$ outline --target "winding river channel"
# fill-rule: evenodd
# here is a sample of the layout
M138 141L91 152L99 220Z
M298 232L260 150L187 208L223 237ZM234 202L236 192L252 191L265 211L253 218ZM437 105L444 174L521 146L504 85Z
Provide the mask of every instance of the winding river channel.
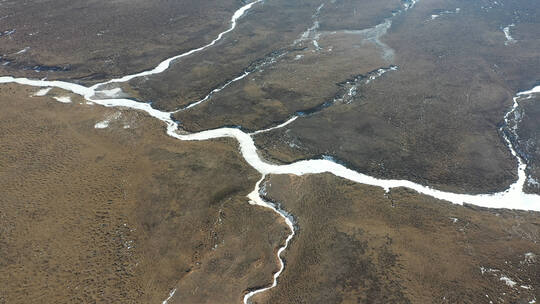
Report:
M263 292L277 285L277 280L285 266L281 255L295 234L294 222L289 215L270 202L264 200L260 194L260 185L268 174L291 174L295 175L316 174L327 172L358 183L380 187L387 191L397 187L406 187L441 200L445 200L457 204L467 203L490 208L503 208L540 211L540 196L523 193L523 187L526 181L526 165L516 152L510 140L507 135L503 135L509 149L518 161L518 180L505 191L492 194L481 194L475 195L446 192L405 180L392 180L375 178L348 168L329 159L319 159L305 160L285 165L279 165L268 162L261 158L254 143L252 136L264 132L284 127L298 118L296 115L284 123L269 129L256 131L250 134L235 128L221 128L188 134L179 131L179 124L171 118L172 112L166 112L155 109L149 104L125 98L115 98L115 92L120 91L100 89L108 84L126 82L138 77L148 76L161 73L168 69L173 61L202 51L214 45L228 33L234 30L238 21L250 8L263 0L258 0L245 5L237 10L232 17L230 27L219 35L210 43L204 46L165 60L152 70L147 71L114 79L88 87L73 83L62 81L35 80L26 78L0 77L0 84L7 84L12 83L43 88L58 88L82 96L87 101L107 107L121 107L143 111L166 124L168 135L183 141L200 141L226 137L234 138L238 141L241 153L246 162L260 173L262 177L248 196L251 204L258 205L271 209L282 217L291 230L291 234L287 238L285 244L278 251L278 257L280 265L280 270L273 275L273 284L267 287L249 292L244 297L244 303L248 303L250 298L255 294ZM540 93L540 86L536 86L530 90L518 93L514 98L513 106L503 119L508 123L519 104L520 99L529 97L533 94ZM104 95L112 97L107 99L96 97ZM173 290L165 302L174 296ZM194 108L199 103L189 105ZM217 93L215 89L211 94ZM46 90L43 95L47 94Z

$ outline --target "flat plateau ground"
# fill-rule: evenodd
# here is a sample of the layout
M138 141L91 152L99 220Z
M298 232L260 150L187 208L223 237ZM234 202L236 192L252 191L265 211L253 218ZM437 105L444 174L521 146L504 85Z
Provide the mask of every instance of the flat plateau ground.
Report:
M172 288L176 288L186 303L241 303L242 293L251 286L268 284L277 268L274 249L280 245L288 231L275 214L265 208L249 206L246 197L259 176L244 163L232 142L181 143L167 136L159 122L138 112L103 108L95 105L59 103L50 97L29 97L37 90L16 86L1 86L0 91L1 116L0 123L0 181L2 188L0 199L0 303L161 303ZM110 128L96 129L95 124L109 119ZM221 282L209 286L208 281Z
M246 72L250 75L228 85L200 105L174 114L185 130L198 131L232 124L248 131L271 127L298 114L299 118L282 129L254 136L262 156L279 164L311 157L330 156L363 173L384 178L402 178L454 192L479 193L501 191L516 179L516 161L503 141L499 128L516 92L530 88L540 80L540 5L534 0L505 1L423 0L418 2L391 0L284 1L268 0L256 5L240 20L238 27L211 48L173 63L167 72L118 85L131 96L165 110L181 109ZM244 162L233 139L183 143L166 136L163 124L138 111L98 107L56 88L43 97L32 96L38 89L16 85L1 85L0 90L0 268L0 303L161 303L173 288L177 290L168 303L241 303L244 293L270 284L278 267L276 252L290 232L282 219L267 209L250 205L246 197L261 176ZM252 303L531 303L540 299L540 217L534 212L483 209L472 206L456 206L400 188L388 192L325 175L268 176L265 181L266 198L276 202L296 220L297 234L283 256L287 265L276 288L253 297ZM5 1L0 2L0 75L69 80L86 85L153 67L164 59L208 43L229 26L229 19L243 1ZM539 193L538 98L530 98L518 109L514 145L529 165L527 191ZM70 95L72 103L62 104L52 98ZM502 29L509 27L511 41Z

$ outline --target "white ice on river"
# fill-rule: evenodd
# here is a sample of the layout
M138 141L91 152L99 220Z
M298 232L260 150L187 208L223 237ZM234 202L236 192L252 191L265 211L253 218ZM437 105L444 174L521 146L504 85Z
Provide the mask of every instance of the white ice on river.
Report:
M457 204L467 203L490 208L503 208L540 211L540 196L523 193L523 186L526 181L526 165L515 151L509 139L504 137L508 147L519 163L518 170L518 180L506 190L495 194L464 194L447 192L435 189L406 180L392 180L376 178L350 169L334 161L330 158L322 159L305 160L285 165L279 165L268 162L261 158L253 141L252 135L287 126L298 118L296 116L278 126L248 134L239 129L231 128L222 128L189 134L179 132L178 124L171 117L172 112L165 112L152 108L150 104L124 98L115 98L120 91L100 90L102 86L112 83L126 82L137 77L147 76L160 73L166 70L174 60L199 52L215 44L226 34L234 29L240 17L255 4L263 0L258 0L245 5L236 11L231 19L231 26L209 44L163 61L155 69L115 79L89 87L63 81L36 80L24 78L0 77L0 84L8 84L13 83L42 88L39 92L44 95L48 93L49 88L58 88L81 96L89 102L108 107L123 107L143 111L166 124L168 135L183 141L201 141L227 137L234 138L238 141L241 153L246 162L260 173L262 177L248 196L252 204L259 205L272 209L282 217L291 230L291 234L287 238L285 245L278 250L278 257L280 264L280 269L274 276L272 285L246 294L244 298L244 303L248 303L250 297L276 286L278 278L284 268L284 262L281 256L296 232L290 217L271 203L261 198L259 191L260 184L268 174L289 174L298 175L328 173L359 183L380 187L387 191L397 187L407 187L420 193ZM504 118L507 123L519 104L519 99L540 93L540 86L536 86L530 90L518 93L514 99L514 104ZM176 293L174 288L163 303L167 303ZM413 0L406 5L405 9L411 9L417 1ZM391 23L385 21L384 28L380 31L384 33ZM59 96L58 101L68 101ZM108 99L98 98L105 95Z
M406 180L393 180L376 178L347 168L342 165L327 159L321 159L305 160L285 165L272 164L260 158L251 135L235 128L221 128L190 134L178 134L178 124L172 120L170 112L165 112L152 108L150 104L127 99L94 99L94 89L71 83L59 81L33 80L24 78L0 77L0 83L15 83L40 87L54 87L64 89L79 95L94 103L108 107L124 107L143 111L167 124L167 134L181 140L198 141L229 137L234 138L239 142L242 155L248 164L264 175L273 174L292 174L296 175L315 174L328 172L340 177L359 183L381 187L386 190L399 187L406 187L430 196L457 204L467 203L490 208L502 208L540 211L540 196L524 193L522 189L526 179L525 169L526 165L517 154L510 143L509 139L505 138L512 153L519 161L518 180L505 191L493 194L464 194L448 192L435 189ZM518 106L519 98L540 92L540 85L530 90L518 93L514 100L514 105L504 118L508 119Z
M258 3L263 0L257 0L245 5L236 11L231 18L231 24L229 28L225 31L221 32L216 38L206 45L199 48L194 49L187 52L167 59L158 64L154 69L135 74L125 76L117 79L113 79L105 83L101 84L97 84L92 88L97 88L104 84L115 83L127 82L131 80L139 77L148 76L161 73L167 70L172 62L181 58L186 57L191 55L202 51L214 45L223 38L223 36L232 31L236 28L238 19L244 15L253 5Z

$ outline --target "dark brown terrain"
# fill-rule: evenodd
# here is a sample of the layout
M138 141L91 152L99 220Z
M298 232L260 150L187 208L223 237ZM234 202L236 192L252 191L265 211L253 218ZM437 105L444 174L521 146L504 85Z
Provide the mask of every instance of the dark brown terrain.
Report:
M360 172L379 177L406 179L441 189L463 193L499 192L515 181L517 164L499 132L516 92L529 89L540 81L540 4L535 0L421 0L412 7L411 0L264 0L240 19L237 28L211 48L177 61L164 73L117 84L130 96L167 111L185 107L246 72L250 74L213 95L207 102L173 115L187 132L234 125L248 132L275 126L296 115L300 118L283 128L253 137L261 155L270 162L287 163L306 158L331 157ZM248 166L232 138L190 143L166 136L164 124L140 112L121 108L104 108L55 88L43 97L33 96L39 88L0 84L0 303L160 303L175 289L169 303L195 304L240 303L248 291L270 285L279 265L275 254L290 232L282 219L268 209L249 205L246 195L252 191L261 174ZM349 182L328 174L299 176L266 176L262 193L294 217L297 233L283 255L287 264L275 288L251 298L252 304L413 303L502 303L533 304L540 300L540 215L535 212L487 209L449 204L402 188L385 193L380 188ZM189 0L91 0L0 0L0 74L34 78L62 79L88 85L111 78L150 69L164 59L207 44L228 27L233 12L248 2L240 0L193 1ZM540 97L522 99L514 121L504 129L529 167L526 191L540 194ZM63 105L52 97L69 96L73 102ZM509 25L512 40L507 39L502 29Z
M275 62L264 66L246 78L232 85L212 98L208 103L177 114L178 118L187 130L197 131L224 125L238 125L248 130L256 130L284 121L297 111L309 111L341 94L340 84L358 75L367 74L382 67L387 67L392 64L382 56L379 46L367 41L372 34L358 32L372 27L392 16L392 12L401 9L402 3L398 1L348 1L324 2L322 7L319 2L313 1L318 4L309 11L310 18L302 23L301 32L288 41L290 45L286 52L278 52L279 56L274 56ZM356 11L367 12L362 14L350 14ZM314 45L313 41L318 41L319 49ZM342 13L346 17L337 17Z
M286 107L285 103L293 96L303 97L309 105L309 99L321 94L316 99L324 98L335 93L326 88L304 97L312 86L328 83L328 79L333 79L328 85L333 88L333 82L339 79L346 79L352 68L346 65L352 59L363 59L354 66L362 70L375 66L379 59L374 56L363 58L370 55L370 47L352 55L358 48L353 49L340 47L343 42L339 38L335 39L337 56L327 56L326 62L315 63L316 57L311 55L309 69L305 69L305 63L300 65L281 65L286 71L280 70L280 74L272 73L273 69L272 59L277 60L283 56L288 60L299 54L312 53L305 47L310 47L311 40L294 42L314 23L317 9L322 3L331 8L334 19L338 12L333 12L343 6L340 2L333 4L311 0L295 1L273 0L257 6L244 18L238 28L217 47L195 55L188 60L178 61L171 70L150 79L136 79L132 83L145 100L152 100L159 108L173 110L203 98L211 90L240 75L245 71L267 71L274 75L269 81L267 89L252 85L253 89L245 88L241 85L235 87L230 91L233 96L226 95L212 103L221 106L223 99L229 108L221 114L230 113L233 108L238 109L239 105L258 112L254 114L240 111L241 117L252 115L263 118L267 112L270 116ZM392 10L400 6L399 0L381 1L370 0L359 3L355 1L345 1L347 7L356 6L362 11L369 11L369 14L362 14L353 19L357 27L368 27L372 24L377 24L390 15ZM319 78L310 79L310 85L304 89L307 74L314 76L316 72L321 72ZM216 123L225 123L220 119L216 119ZM267 109L257 108L259 104ZM305 105L299 102L296 107ZM264 92L258 93L255 88ZM206 112L204 107L200 112Z
M540 35L537 16L540 9L535 1L523 1L512 4L518 17L507 16L499 10L481 10L479 1L424 1L396 19L384 40L395 52L395 64L399 67L398 71L388 73L366 85L360 85L356 96L350 104L338 104L305 119L299 119L288 127L257 137L257 143L273 158L287 162L323 154L331 155L363 172L382 177L404 178L444 189L460 192L495 192L507 188L516 178L516 163L498 134L498 126L511 105L513 95L519 91L531 88L539 78L540 54ZM505 38L499 24L512 23L519 22L512 30L517 42L505 46ZM459 7L461 11L431 20L431 14L441 8L453 11Z
M531 87L539 78L537 66L540 65L538 22L539 7L536 1L526 0L507 2L448 0L421 1L405 12L406 1L309 1L294 2L277 0L256 5L240 21L236 30L228 34L216 46L176 62L164 74L133 80L124 90L162 109L173 110L203 98L209 92L246 71L254 73L212 97L208 103L176 115L186 129L194 131L229 125L255 130L284 121L294 114L317 112L309 118L298 120L288 128L258 137L258 143L273 160L285 162L323 155L330 155L363 172L386 178L405 178L451 191L480 193L504 190L515 178L515 165L496 129L516 92ZM243 4L239 1L221 1L219 5L187 2L165 2L150 9L145 1L109 3L105 10L99 2L63 5L63 10L50 12L50 1L42 1L23 9L19 3L9 1L1 7L7 17L0 20L5 28L20 28L15 33L2 36L6 56L29 45L29 51L19 55L42 66L74 66L67 72L48 72L50 78L87 77L99 79L149 68L167 57L207 43L227 27L232 12ZM359 82L355 95L343 101L338 99L348 92L347 81L393 65L400 67L367 84ZM37 75L31 71L24 71L24 60L4 66L8 74ZM42 35L33 35L27 24L44 24L59 31L43 28ZM502 27L510 25L515 42L507 43ZM76 27L59 26L72 23L70 18L80 19ZM52 39L53 32L62 43L43 43ZM98 22L93 16L102 11L108 11ZM386 19L393 22L387 33L383 25ZM77 27L84 28L83 35L73 35ZM337 98L338 103L328 108L322 107ZM100 26L113 32L101 35ZM54 14L70 16L66 21Z
M51 79L71 79L78 78L85 83L89 83L152 68L164 59L208 43L229 26L230 19L235 10L243 5L241 0L198 1L194 0L171 1L167 0L146 1L142 0L94 1L80 0L31 0L27 1L7 0L0 4L0 33L5 34L0 36L0 74L41 78L46 76ZM25 52L16 54L27 47ZM13 34L5 35L13 30ZM8 61L9 65L1 65Z

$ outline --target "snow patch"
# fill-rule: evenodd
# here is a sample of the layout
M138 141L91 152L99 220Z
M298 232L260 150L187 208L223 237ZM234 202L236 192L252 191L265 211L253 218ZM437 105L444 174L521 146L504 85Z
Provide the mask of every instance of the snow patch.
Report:
M297 45L301 42L311 39L313 45L315 49L314 51L320 51L321 49L320 45L319 44L320 34L317 32L320 26L320 24L318 20L322 9L324 7L324 3L317 8L315 12L312 16L313 22L312 26L310 27L300 35L300 37L293 42L293 45Z
M500 270L496 269L488 268L481 266L480 269L482 275L486 273L500 272Z
M15 53L16 54L21 54L26 53L29 49L30 51L30 47L25 47L25 48Z
M540 183L534 178L530 176L529 176L527 180L528 185L533 186L540 186Z
M445 15L456 14L460 12L461 10L461 8L457 8L453 11L448 10L440 12L436 14L432 14L431 16L431 20L434 20Z
M537 258L536 254L532 253L533 252L529 252L524 254L525 258L523 262L528 264L535 263Z
M116 112L116 113L109 115L108 115L106 119L95 124L94 127L96 129L103 129L108 128L110 123L115 120L119 119L121 116L121 112Z
M58 97L54 97L54 99L62 103L70 103L72 102L71 97L67 96L62 96Z
M505 45L507 45L511 44L516 43L516 40L511 36L510 29L515 26L515 24L511 24L503 28L503 31L505 35L507 41L505 41Z
M512 280L509 278L505 276L501 276L500 279L500 281L504 281L506 285L513 288L517 283Z
M41 89L34 94L33 96L38 96L38 97L47 95L50 91L53 88L43 88L45 89Z

